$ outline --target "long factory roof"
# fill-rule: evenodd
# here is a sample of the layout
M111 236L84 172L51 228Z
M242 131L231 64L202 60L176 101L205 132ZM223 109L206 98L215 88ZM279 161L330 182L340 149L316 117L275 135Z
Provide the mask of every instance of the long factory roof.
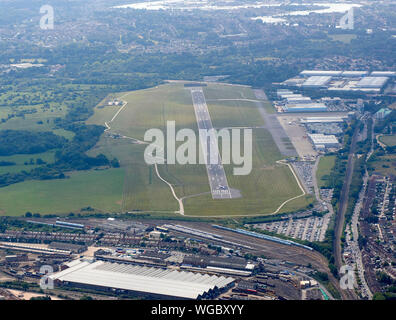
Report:
M235 279L228 277L181 271L160 268L148 267L125 264L112 263L101 261L92 262L79 260L81 261L74 263L72 267L49 276L52 280L56 280L82 284L120 289L181 298L196 299L201 295L216 287L221 288L226 286L233 282Z
M327 84L332 78L331 76L327 76L323 75L324 76L310 76L303 84L303 86L323 86Z
M370 88L379 88L383 87L388 80L390 78L386 77L363 77L356 85L357 87Z
M308 134L312 141L315 145L320 144L337 144L339 143L335 135L314 134Z

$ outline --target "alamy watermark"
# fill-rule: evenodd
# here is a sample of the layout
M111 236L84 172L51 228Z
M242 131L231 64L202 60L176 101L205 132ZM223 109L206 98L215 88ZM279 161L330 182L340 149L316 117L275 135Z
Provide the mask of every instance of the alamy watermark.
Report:
M40 288L44 290L49 289L54 289L54 284L53 279L52 279L49 277L54 271L52 266L48 265L44 265L40 267L40 274L44 274L43 275L40 280Z
M54 28L54 8L50 5L43 5L40 9L40 14L44 14L43 15L40 20L40 28L43 30L53 30Z
M176 131L175 121L167 121L166 133L159 129L154 128L146 131L144 138L144 142L151 142L144 151L144 158L147 164L179 164L183 165L187 164L224 165L232 164L239 167L233 167L233 175L249 175L252 169L252 129L241 129L237 128L216 130L214 129L199 129L199 135L198 139L194 130L186 128ZM219 139L221 142L221 154L219 150ZM183 142L177 146L177 142ZM243 154L241 149L243 144ZM243 134L243 142L241 140Z
M354 28L354 7L351 7L347 12L340 20L340 28L346 30L353 30Z
M355 276L354 271L352 266L348 265L343 265L340 269L340 274L344 274L343 275L340 279L340 288L344 290L348 290L347 289L351 290L354 288L355 280Z

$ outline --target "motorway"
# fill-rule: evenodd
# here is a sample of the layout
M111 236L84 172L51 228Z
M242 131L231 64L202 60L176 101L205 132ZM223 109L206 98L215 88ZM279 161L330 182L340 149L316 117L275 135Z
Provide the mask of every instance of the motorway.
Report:
M191 93L196 119L199 131L199 136L207 171L212 197L214 199L228 199L233 198L232 190L230 189L219 152L217 136L214 130L202 88L192 88Z

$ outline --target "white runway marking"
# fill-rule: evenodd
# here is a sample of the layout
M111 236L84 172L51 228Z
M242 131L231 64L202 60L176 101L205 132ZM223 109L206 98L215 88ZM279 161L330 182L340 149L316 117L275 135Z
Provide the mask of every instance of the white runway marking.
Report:
M198 127L200 131L200 139L201 145L206 162L207 173L213 199L228 199L232 198L231 191L229 187L227 179L221 159L218 147L217 139L218 138L212 135L211 137L207 136L205 132L214 128L213 127L203 91L202 88L195 88L191 90L192 99ZM207 143L209 139L210 143Z

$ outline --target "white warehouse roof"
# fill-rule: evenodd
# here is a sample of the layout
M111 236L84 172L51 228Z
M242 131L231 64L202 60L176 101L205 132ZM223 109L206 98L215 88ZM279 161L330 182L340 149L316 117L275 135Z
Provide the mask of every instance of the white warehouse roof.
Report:
M305 70L300 73L300 74L304 76L340 76L342 72L343 71L334 71L316 70Z
M338 141L335 135L314 134L313 134L310 134L308 135L312 141L315 145L323 145L334 144L338 144Z
M390 78L386 77L373 77L369 76L371 77L365 77L360 80L356 85L357 87L364 88L382 88L388 80Z
M330 76L310 76L303 84L303 86L311 86L315 87L324 86L333 78Z
M301 121L303 123L328 123L339 122L343 122L346 117L307 117L305 118L301 118L300 122Z
M286 98L288 103L309 103L311 102L311 98L310 97L306 97L300 96L302 97L288 97Z
M311 109L309 108L315 109L320 108L327 109L327 106L323 103L314 103L308 102L310 103L301 103L291 104L287 104L287 106L289 109L296 108L302 108Z
M282 94L280 95L281 97L286 99L288 98L303 97L302 94L295 94L291 93L293 94Z
M234 278L166 269L125 264L112 263L101 261L91 262L79 260L79 263L76 263L71 267L65 270L54 274L50 276L51 279L56 280L82 284L126 290L182 298L196 299L201 295L216 287L222 288L234 282Z
M365 76L369 73L366 71L344 71L343 73L342 71L342 76L345 77L360 77Z
M396 72L392 71L373 71L370 76L374 77L375 75L375 77L382 76L390 77L394 77L396 76Z

